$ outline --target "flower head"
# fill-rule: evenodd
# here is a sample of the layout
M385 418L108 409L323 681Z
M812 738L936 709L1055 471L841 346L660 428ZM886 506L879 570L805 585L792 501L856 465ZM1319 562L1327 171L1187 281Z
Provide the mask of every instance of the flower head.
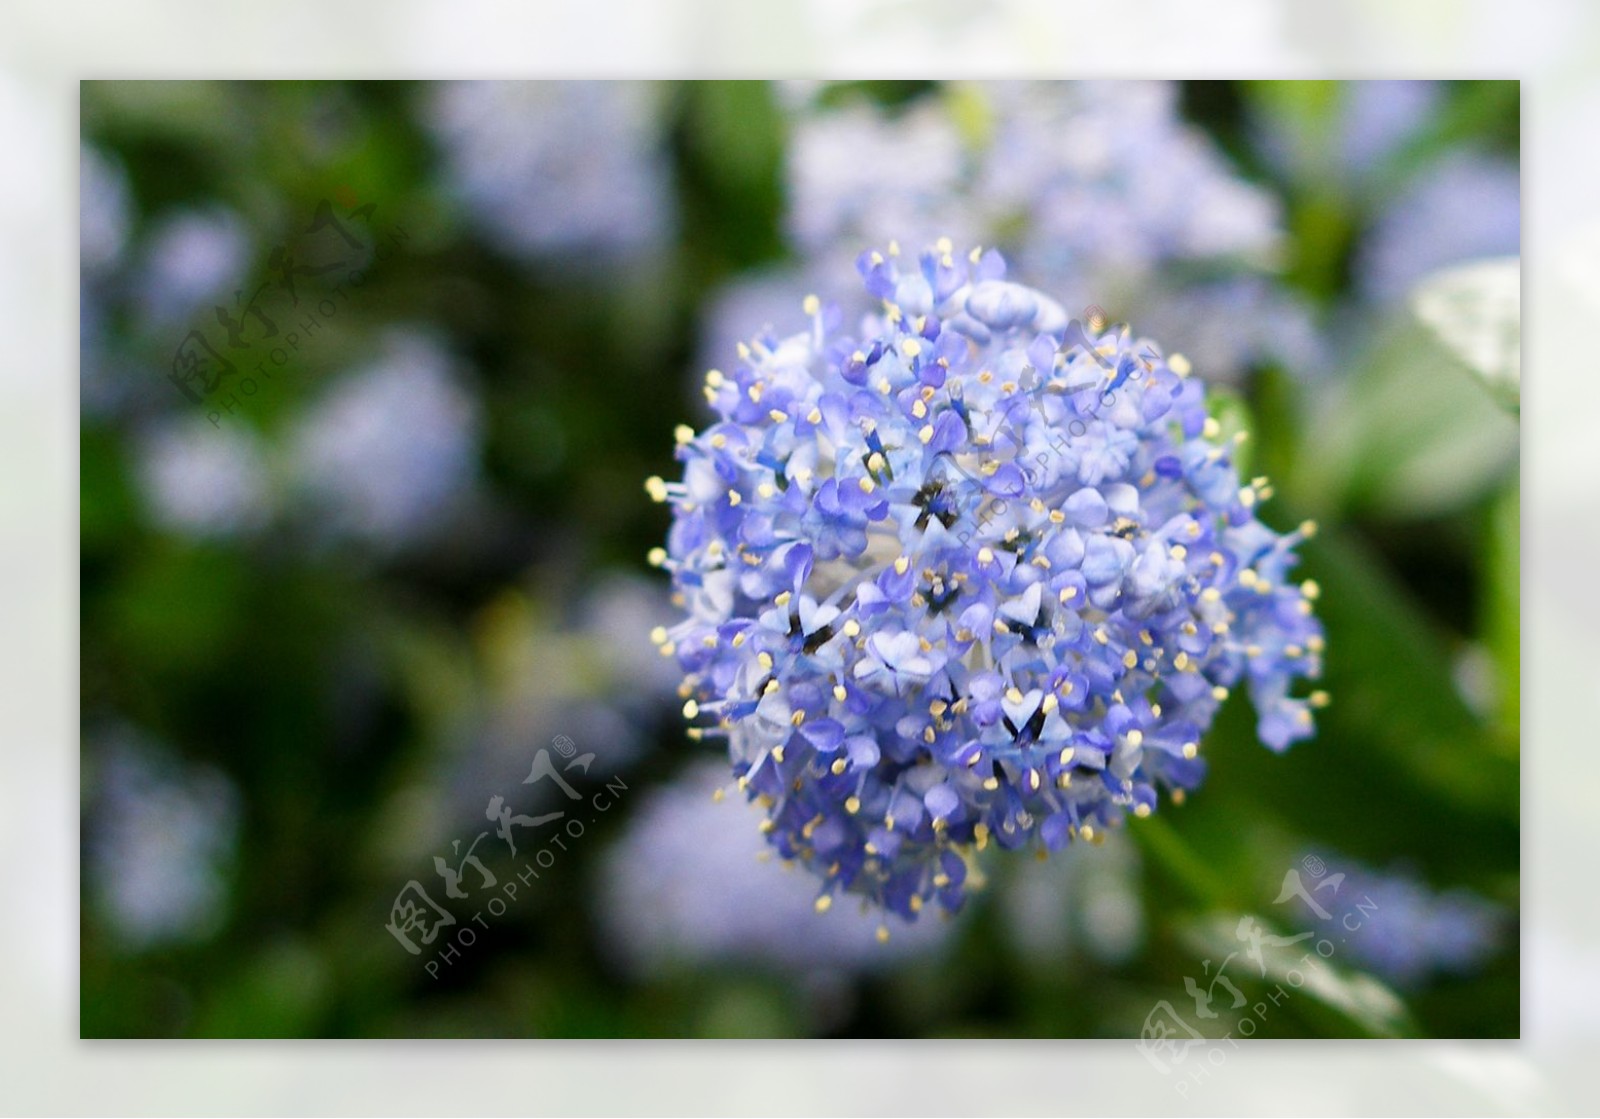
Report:
M1180 796L1203 776L1198 743L1231 686L1246 680L1258 708L1260 737L1275 750L1311 734L1310 700L1290 696L1291 684L1318 674L1322 632L1310 609L1315 587L1289 582L1294 546L1311 528L1280 536L1256 519L1266 480L1242 483L1187 363L1091 316L1080 323L1044 294L1008 281L997 252L958 257L945 240L914 263L872 251L858 261L867 289L885 308L849 337L836 307L807 298L808 329L784 338L770 332L741 347L737 366L708 374L704 392L720 418L703 432L678 429L682 481L649 480L648 490L674 507L668 546L654 558L671 572L682 621L653 635L688 675L682 689L693 736L724 735L741 789L765 808L768 842L819 875L823 897L853 891L909 918L932 899L951 910L962 902L974 848L1054 848L1155 808L1160 787Z

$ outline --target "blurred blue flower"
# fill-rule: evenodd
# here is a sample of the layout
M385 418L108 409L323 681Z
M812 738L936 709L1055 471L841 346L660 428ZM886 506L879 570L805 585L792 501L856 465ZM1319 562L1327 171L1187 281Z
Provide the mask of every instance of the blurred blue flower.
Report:
M132 729L119 727L103 735L87 777L84 812L86 869L92 898L126 943L141 948L164 942L198 940L213 933L226 912L228 871L237 845L239 797L234 785L215 768L187 764Z
M631 972L649 974L685 964L725 968L731 963L753 964L791 973L866 971L932 949L946 939L950 927L943 922L897 923L891 937L879 944L883 914L846 906L820 920L814 910L815 888L805 875L779 873L763 862L771 857L755 828L760 816L748 805L722 796L731 783L725 765L699 763L669 785L648 794L602 862L599 896L602 922L610 952Z
M198 414L162 420L139 441L137 471L138 485L154 521L169 531L192 538L222 538L264 527L273 513L276 499L264 451L253 430L240 422L217 426Z
M965 204L970 159L964 141L949 114L938 104L923 101L894 114L862 103L822 112L803 112L796 118L787 160L789 204L785 225L791 242L803 256L833 257L837 245L879 241L896 236L911 244L926 243L943 234L968 242L985 234L983 211Z
M1158 82L1011 82L958 87L942 100L923 101L896 112L865 105L807 113L797 119L789 164L791 237L803 255L826 254L842 243L879 243L892 238L921 245L942 234L960 242L1004 243L1027 281L1074 299L1108 301L1118 289L1171 261L1271 260L1281 241L1279 206L1270 194L1238 177L1202 131L1188 124L1177 109L1175 85Z
M1336 127L1338 135L1337 151L1344 171L1353 177L1369 174L1419 135L1441 108L1445 98L1444 84L1436 81L1418 80L1364 80L1340 84L1342 100Z
M1019 240L1018 270L1031 281L1056 293L1090 299L1111 298L1105 287L1143 279L1165 262L1239 259L1270 263L1281 242L1279 205L1270 193L1240 178L1203 132L1186 122L1178 110L1176 85L1162 82L1028 82L995 85L994 135L973 191L1000 216L1025 223L1029 235Z
M1376 304L1392 303L1404 297L1419 280L1445 266L1487 257L1520 255L1520 171L1515 161L1470 152L1455 154L1439 162L1412 183L1380 216L1355 262L1360 288L1366 298Z
M427 116L445 154L447 182L465 202L477 224L492 238L505 238L507 251L530 256L625 258L657 248L670 236L674 210L670 174L657 120L660 89L653 83L613 81L466 81L441 84L432 92Z
M1476 969L1502 947L1509 922L1506 910L1461 887L1438 893L1416 877L1404 871L1377 872L1358 867L1348 873L1338 893L1349 902L1325 923L1327 929L1344 937L1351 957L1401 988L1414 988L1440 973L1465 973ZM1355 935L1336 925L1356 905L1364 923ZM1330 857L1330 865L1349 861Z
M1330 182L1357 193L1384 189L1384 176L1393 169L1388 162L1429 129L1446 101L1446 83L1422 80L1365 80L1337 84L1326 114L1309 121L1305 105L1291 95L1284 104L1269 96L1255 106L1255 140L1260 151L1281 174L1308 184L1317 183L1325 190Z
M110 374L107 336L108 292L122 262L130 238L132 200L124 171L114 158L87 144L80 147L80 408L85 416L103 416L116 410L126 395L126 387Z
M107 270L116 264L125 247L131 224L131 198L125 174L113 157L85 144L80 147L80 265L86 277Z
M1322 632L1311 611L1316 587L1289 582L1294 546L1311 527L1278 536L1255 517L1267 480L1242 485L1187 362L1104 323L1079 324L1043 293L1007 281L999 253L956 257L946 241L911 265L873 251L858 261L867 289L885 308L855 338L842 334L839 308L807 298L808 330L786 337L768 331L742 347L733 373L709 372L704 392L720 419L704 431L677 430L683 481L648 480L651 495L674 506L668 546L652 558L670 570L683 620L652 635L688 675L682 690L693 735L725 736L740 787L767 810L763 828L782 857L804 861L822 881L820 907L849 890L909 919L933 898L952 910L963 900L971 852L988 844L1055 849L1155 807L1159 786L1180 795L1200 782L1199 741L1232 685L1249 682L1262 739L1277 751L1312 733L1311 700L1290 696L1292 684L1319 675Z
M164 330L187 324L214 302L230 303L237 286L244 283L252 249L250 234L238 214L221 206L198 210L182 210L162 220L146 237L135 299L148 328Z
M457 379L448 354L426 334L397 330L387 337L383 355L374 363L343 378L305 414L297 418L287 437L287 467L292 483L314 513L318 533L331 538L345 537L384 548L403 548L438 531L472 490L477 478L481 417L475 396Z
M1322 373L1331 368L1331 355L1309 305L1264 276L1246 274L1184 287L1176 291L1154 293L1141 317L1141 328L1157 338L1182 340L1182 353L1210 379L1224 380L1238 370L1273 363L1302 376Z

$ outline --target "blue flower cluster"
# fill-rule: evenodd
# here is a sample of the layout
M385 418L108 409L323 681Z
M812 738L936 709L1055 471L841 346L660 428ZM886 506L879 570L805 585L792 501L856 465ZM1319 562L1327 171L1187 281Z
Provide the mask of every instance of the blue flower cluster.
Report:
M847 891L911 919L931 899L952 910L963 901L974 851L987 846L1057 848L1154 809L1161 786L1177 800L1203 777L1200 740L1232 685L1249 683L1263 741L1276 750L1309 735L1321 693L1295 699L1290 686L1318 675L1323 633L1311 610L1316 586L1290 582L1294 547L1313 526L1279 536L1256 518L1267 480L1242 483L1189 364L1094 318L1080 323L1044 294L1008 281L998 252L958 256L946 239L914 262L871 251L857 265L880 308L851 338L836 307L806 298L809 328L784 338L770 332L742 346L732 372L708 372L704 393L720 418L703 432L678 428L682 481L648 480L648 491L674 508L668 544L651 558L669 570L684 619L652 636L688 675L681 690L692 736L724 735L741 789L763 806L769 843L822 878L819 910Z

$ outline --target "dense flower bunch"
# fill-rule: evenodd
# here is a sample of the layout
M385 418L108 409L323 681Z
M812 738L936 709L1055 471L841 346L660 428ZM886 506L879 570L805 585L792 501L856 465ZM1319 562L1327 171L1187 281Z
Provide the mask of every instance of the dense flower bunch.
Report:
M653 496L674 506L669 541L652 559L670 570L684 620L652 635L688 674L682 690L695 736L725 735L740 787L767 810L762 827L782 857L801 860L822 879L820 910L839 892L858 893L909 919L933 898L950 910L962 903L973 848L1039 846L1051 850L1155 807L1160 786L1177 798L1201 780L1200 739L1232 685L1248 681L1264 741L1276 750L1310 734L1319 693L1294 699L1291 684L1318 675L1322 633L1310 607L1317 588L1288 581L1294 546L1312 527L1279 536L1257 520L1256 505L1270 493L1264 478L1243 485L1188 364L1099 321L1077 322L1047 296L1009 281L997 252L958 257L944 240L913 264L873 251L858 262L867 287L884 309L847 337L838 310L808 297L809 330L743 344L734 371L708 373L705 394L721 419L702 432L678 428L682 482L648 481Z

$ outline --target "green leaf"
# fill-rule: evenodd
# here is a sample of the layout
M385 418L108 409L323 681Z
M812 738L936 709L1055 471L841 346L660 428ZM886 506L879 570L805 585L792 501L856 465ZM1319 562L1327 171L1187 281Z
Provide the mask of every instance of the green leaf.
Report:
M1422 281L1409 296L1412 310L1446 347L1479 377L1497 400L1513 412L1520 410L1520 264L1517 257L1471 262L1437 272Z
M1369 747L1374 771L1397 770L1467 809L1516 818L1519 811L1519 776L1515 760L1492 748L1490 730L1475 716L1458 693L1451 674L1449 650L1438 631L1411 598L1354 538L1325 530L1305 549L1322 587L1316 608L1329 633L1324 686L1334 700L1322 717L1341 739Z
M1304 442L1291 482L1294 494L1322 517L1358 509L1386 516L1423 517L1451 512L1485 496L1506 480L1519 455L1520 431L1516 417L1462 377L1459 360L1427 329L1414 321L1395 324L1374 343L1364 366L1356 375L1325 384L1311 405Z
M207 996L198 1009L191 1035L200 1037L259 1038L312 1037L331 981L325 963L312 946L298 940L269 946L237 970L212 982Z
M1195 902L1209 907L1224 904L1232 894L1233 884L1214 870L1164 818L1152 816L1129 828L1130 833L1137 839L1142 850L1187 889Z
M1496 702L1498 722L1514 749L1520 738L1520 488L1513 484L1498 498L1491 512L1490 541L1486 583L1485 635L1496 672Z

